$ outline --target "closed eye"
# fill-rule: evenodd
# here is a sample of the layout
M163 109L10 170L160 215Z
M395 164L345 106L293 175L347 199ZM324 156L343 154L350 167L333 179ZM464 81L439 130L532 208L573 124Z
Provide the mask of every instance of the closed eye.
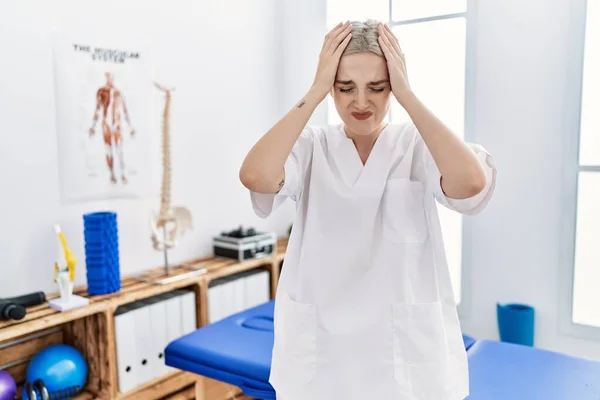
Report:
M355 89L353 88L339 88L339 91L342 93L350 93ZM380 93L384 91L385 89L385 87L381 87L383 88L370 88L370 90L376 93Z

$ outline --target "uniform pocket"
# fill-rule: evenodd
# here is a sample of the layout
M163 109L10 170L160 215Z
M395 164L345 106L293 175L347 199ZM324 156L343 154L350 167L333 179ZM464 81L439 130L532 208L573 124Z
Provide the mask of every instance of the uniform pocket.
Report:
M444 327L444 319L441 304L437 302L411 304L395 303L393 309L394 343L394 377L398 385L404 388L410 388L413 398L421 400L442 399L435 391L439 389L438 384L445 388L445 383L438 382L438 378L445 376L448 353L446 349L446 341ZM430 379L426 382L422 380L423 375Z
M468 362L466 352L447 355L434 361L424 362L413 364L406 364L406 372L407 378L410 382L410 398L416 400L449 399L457 400L464 399L468 396L469 392Z
M444 317L448 350L449 354L458 354L466 352L465 344L463 338L461 325L455 305L451 304L442 304L442 309Z
M445 358L448 353L446 343L446 339L442 307L440 302L428 302L411 304L395 303L393 309L394 339L394 354L397 362L406 362L411 364L434 361Z
M425 185L421 182L408 179L392 179L387 181L382 200L382 216L383 236L389 240L396 243L423 243L426 239L428 235L428 226L425 211Z
M282 390L290 390L307 384L315 378L316 374L317 339L316 306L312 304L296 302L283 289L277 299L281 308L276 321L276 330L273 354L272 377L273 385L280 385Z

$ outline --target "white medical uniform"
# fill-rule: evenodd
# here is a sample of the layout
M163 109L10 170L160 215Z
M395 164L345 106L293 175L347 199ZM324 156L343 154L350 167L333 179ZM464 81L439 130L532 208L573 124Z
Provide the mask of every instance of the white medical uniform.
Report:
M287 197L295 201L297 210L276 295L274 320L275 336L270 381L277 393L279 400L359 400L369 399L400 400L463 400L469 393L467 358L443 245L436 201L458 212L471 215L480 212L487 204L494 190L496 174L493 158L480 146L471 144L486 171L487 183L484 190L472 198L459 200L446 198L442 191L439 170L413 123L389 125L382 131L364 167L351 140L344 133L343 125L304 128L285 165L285 184L277 195L250 193L256 215L266 219Z

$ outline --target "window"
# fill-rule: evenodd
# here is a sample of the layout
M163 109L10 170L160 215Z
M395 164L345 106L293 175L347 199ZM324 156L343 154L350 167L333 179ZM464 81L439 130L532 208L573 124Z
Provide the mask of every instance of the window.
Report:
M428 107L460 137L465 137L466 32L467 0L376 0L366 1L327 0L327 25L330 30L340 21L374 19L388 23L400 41L403 50L406 55L408 73L411 86ZM461 301L462 255L462 216L438 205L448 262L455 294L457 301ZM409 120L405 110L394 100L388 118L391 123ZM328 123L341 123L331 96L328 96Z
M600 103L600 2L587 0L585 26L581 75L580 107L578 123L579 127L579 139L576 202L575 237L573 257L572 307L570 314L572 323L592 327L600 328L600 270L600 248L597 241L600 236L600 211L598 207L600 203L600 115L597 108Z

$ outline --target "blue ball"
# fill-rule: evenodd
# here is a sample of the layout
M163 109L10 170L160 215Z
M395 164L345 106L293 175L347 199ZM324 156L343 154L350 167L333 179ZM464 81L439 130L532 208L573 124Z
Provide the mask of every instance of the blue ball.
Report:
M87 379L88 367L83 355L75 348L71 346L63 344L55 344L47 347L36 354L31 360L28 365L26 375L26 380L31 383L38 379L42 380L49 392L57 391L71 387L76 387L83 388Z

